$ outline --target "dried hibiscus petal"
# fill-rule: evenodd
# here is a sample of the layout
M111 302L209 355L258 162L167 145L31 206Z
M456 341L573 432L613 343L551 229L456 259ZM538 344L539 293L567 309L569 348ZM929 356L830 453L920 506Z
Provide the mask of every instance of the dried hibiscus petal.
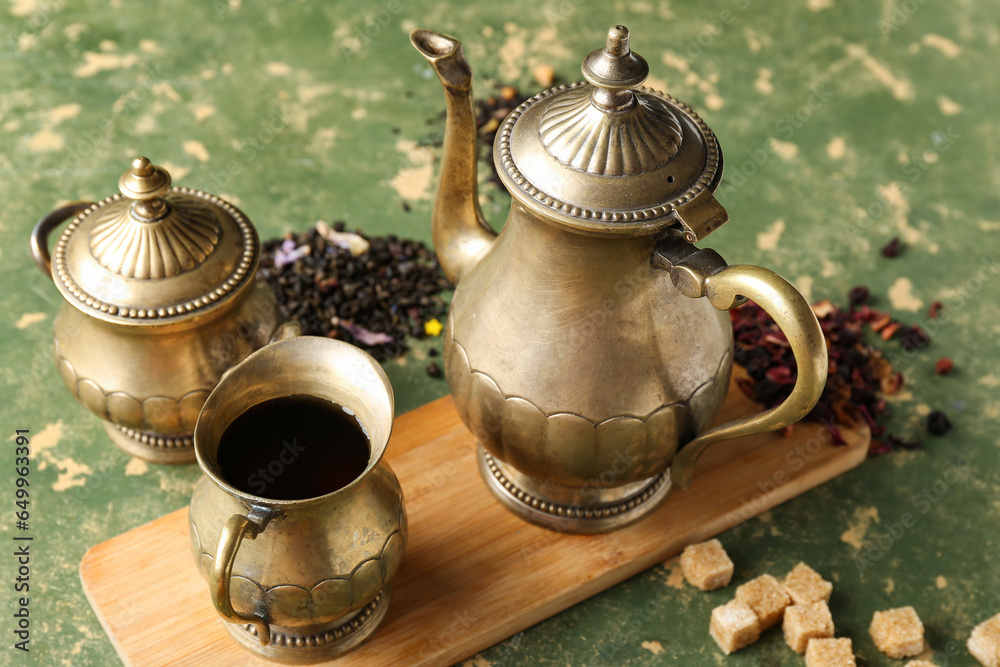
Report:
M954 369L954 363L949 357L943 357L938 359L935 365L934 372L939 375L947 375Z
M829 375L822 396L807 418L821 423L831 434L834 444L844 444L841 428L863 422L869 427L872 437L871 454L885 453L894 449L920 447L920 441L908 442L888 433L879 421L888 415L888 406L884 396L899 393L905 380L883 354L865 343L862 327L867 324L885 339L898 338L905 349L926 345L931 339L920 327L905 325L892 319L890 314L872 310L866 303L871 296L866 287L853 288L848 297L852 309L847 313L828 300L818 302L813 306L826 340L829 354ZM748 396L770 408L780 403L789 395L796 378L795 360L784 336L766 313L751 301L730 313L736 341L734 360L746 369L748 376L737 379L738 385Z
M881 250L881 254L888 258L895 258L901 253L901 242L899 237L893 237Z
M931 341L930 336L918 325L904 327L900 332L900 343L904 349L910 351L926 347Z
M869 287L865 286L856 286L849 291L848 295L848 299L851 310L853 311L856 307L866 303L870 295Z

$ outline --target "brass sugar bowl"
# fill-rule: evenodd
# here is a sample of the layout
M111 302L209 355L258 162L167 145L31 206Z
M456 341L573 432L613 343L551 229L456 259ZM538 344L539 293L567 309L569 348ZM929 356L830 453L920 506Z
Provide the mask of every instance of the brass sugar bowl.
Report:
M270 290L254 283L261 247L254 227L241 211L219 197L189 188L172 187L169 172L139 156L119 180L120 193L97 203L77 203L58 209L40 220L32 232L31 249L35 262L45 274L51 276L64 299L55 318L55 354L60 375L74 396L101 419L112 441L129 454L156 463L184 464L195 461L192 433L201 408L224 372L267 343L282 320ZM49 255L48 236L64 221L71 220Z
M445 334L445 372L458 413L479 442L479 469L491 493L518 516L554 530L585 533L607 532L637 520L654 509L672 485L688 486L695 461L707 446L724 439L777 429L804 417L820 397L828 370L824 337L808 303L789 282L764 267L728 264L715 252L694 246L730 219L714 195L722 176L722 153L713 131L691 108L670 96L641 86L650 71L645 60L630 50L628 29L621 25L610 28L605 46L588 55L581 66L586 82L554 87L526 100L505 119L497 132L492 157L512 200L510 215L498 236L485 221L477 203L476 126L472 102L472 74L459 41L427 30L411 32L411 41L432 66L444 88L447 112L440 182L432 220L434 243L444 271L456 285ZM756 416L712 427L727 393L733 361L733 336L727 311L747 299L753 299L771 315L786 335L797 362L798 380L790 396L781 405Z

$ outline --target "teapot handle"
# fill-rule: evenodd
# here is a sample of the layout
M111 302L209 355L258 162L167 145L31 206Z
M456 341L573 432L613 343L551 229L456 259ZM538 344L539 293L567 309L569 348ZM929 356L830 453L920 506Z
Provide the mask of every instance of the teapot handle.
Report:
M31 233L30 246L32 257L37 267L48 277L52 278L51 265L51 258L48 246L48 239L52 231L67 220L78 215L93 205L93 202L76 202L55 210L42 218L37 222Z
M214 606L219 615L228 622L238 624L251 624L255 627L262 646L267 646L270 642L270 629L267 617L263 613L255 614L244 614L234 610L230 593L230 584L233 565L239 548L244 537L248 536L252 541L264 529L271 515L269 510L255 507L248 515L234 514L227 521L221 533L214 560L209 575L209 586Z
M787 338L797 364L797 380L790 395L781 404L760 414L719 425L696 437L680 450L672 462L670 472L673 484L682 489L690 486L696 461L709 445L725 439L776 430L804 418L818 401L824 389L828 371L828 355L825 339L814 312L804 297L784 278L762 267L747 265L728 266L721 256L711 249L698 249L679 237L671 236L662 242L654 255L654 265L669 271L674 284L683 295L691 298L706 297L715 308L725 311L740 305L748 299L753 300L771 316Z

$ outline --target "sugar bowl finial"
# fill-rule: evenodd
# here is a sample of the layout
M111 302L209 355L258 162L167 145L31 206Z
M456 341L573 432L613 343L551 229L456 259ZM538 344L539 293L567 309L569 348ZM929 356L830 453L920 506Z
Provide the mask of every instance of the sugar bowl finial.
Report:
M150 221L159 219L169 211L166 203L161 197L169 191L171 186L171 178L168 172L159 166L152 164L147 157L137 157L132 161L131 168L124 173L119 180L119 189L124 196L137 201L132 206L132 213L142 221Z

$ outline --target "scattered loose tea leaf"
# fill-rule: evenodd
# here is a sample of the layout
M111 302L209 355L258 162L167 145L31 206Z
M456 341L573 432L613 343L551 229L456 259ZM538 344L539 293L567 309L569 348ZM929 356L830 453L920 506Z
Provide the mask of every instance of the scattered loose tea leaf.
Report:
M302 233L264 242L258 276L272 289L284 318L301 321L304 334L325 336L344 340L369 351L378 358L394 358L406 352L406 336L425 337L425 323L444 317L448 306L439 294L450 287L433 252L420 242L391 235L384 237L368 237L360 231L346 232L343 221L329 225L320 221L314 228Z
M930 413L927 417L927 429L932 435L941 436L945 434L951 429L952 425L950 420L944 412L938 410Z
M483 99L477 99L474 103L477 129L479 136L479 150L487 157L486 161L491 169L490 180L496 184L502 186L494 161L488 157L492 154L496 134L503 120L527 98L521 94L517 88L509 85L503 85L500 89L500 94Z
M902 249L901 242L899 237L893 237L881 250L881 254L888 258L894 258L898 256Z
M930 306L928 313L929 318L933 319L937 318L940 311L944 306L942 302L938 301L933 301Z
M432 357L436 357L440 354L437 348L430 348L428 351L428 356Z
M431 362L426 368L426 373L430 376L436 378L440 378L443 374L441 369L439 365L435 362Z

